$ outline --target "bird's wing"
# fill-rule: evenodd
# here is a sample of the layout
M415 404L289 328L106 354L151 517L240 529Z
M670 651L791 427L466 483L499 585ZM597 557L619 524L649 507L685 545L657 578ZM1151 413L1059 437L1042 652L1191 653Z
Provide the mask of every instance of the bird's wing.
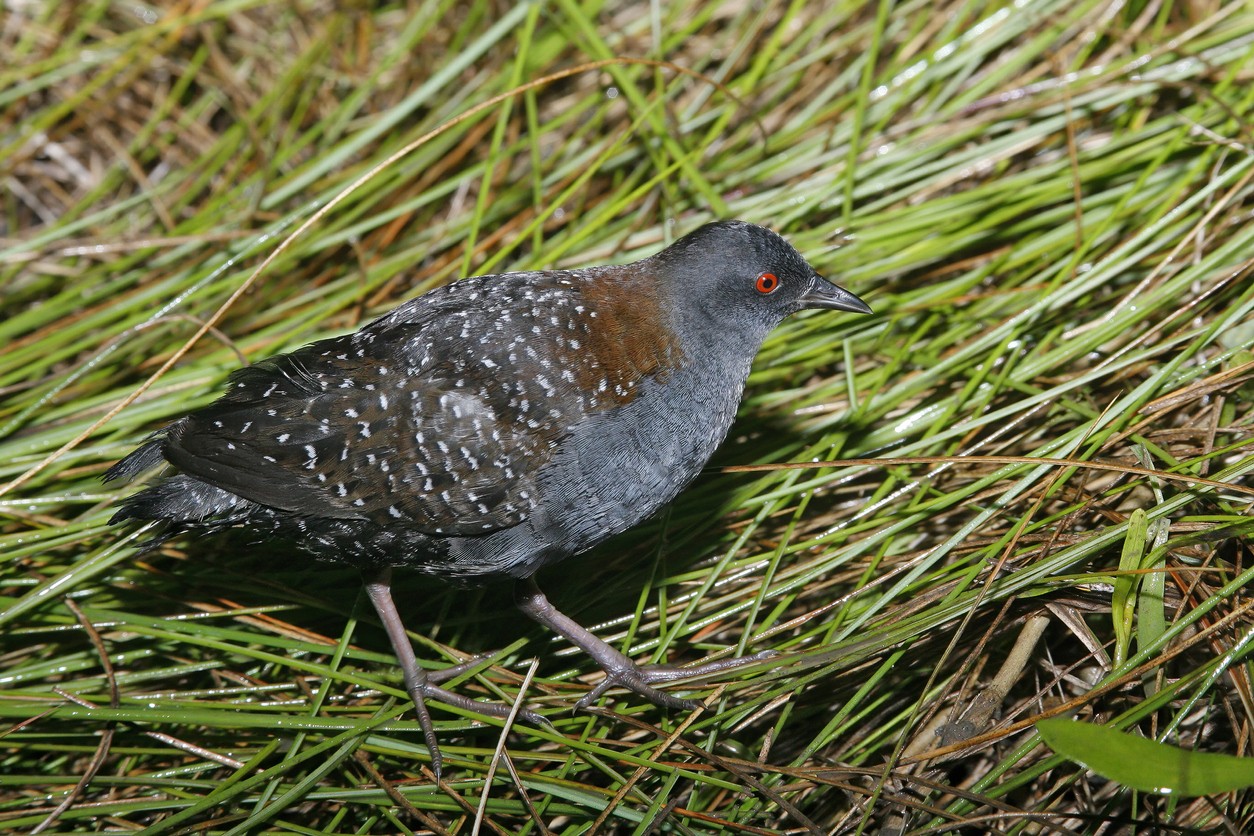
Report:
M368 333L322 341L234 373L224 398L172 425L162 446L165 457L180 470L256 503L311 517L367 519L380 525L406 525L428 533L449 536L480 534L520 523L535 506L534 468L556 441L551 429L528 427L482 374L470 382L445 360L433 360L421 350L397 350L407 340L430 347L437 337L418 326L375 343Z

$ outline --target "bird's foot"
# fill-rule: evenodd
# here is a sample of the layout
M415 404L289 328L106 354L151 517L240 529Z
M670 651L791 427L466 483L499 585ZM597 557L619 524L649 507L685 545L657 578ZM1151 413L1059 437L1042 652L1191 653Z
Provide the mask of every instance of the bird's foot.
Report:
M659 706L687 710L695 709L700 703L674 696L658 689L654 685L679 679L701 678L764 660L776 655L773 651L766 651L748 656L726 659L693 666L652 665L641 666L554 607L540 589L532 577L518 580L515 589L515 603L526 615L556 632L590 655L606 673L606 678L576 703L577 708L586 709L611 687L623 687Z
M411 687L407 682L407 691L417 707L419 695L424 699L438 702L460 708L468 712L504 719L508 719L514 711L514 706L501 703L479 701L439 687L432 683L452 677L442 676L436 681L429 673L426 680ZM516 717L533 726L540 727L551 727L551 723L541 715L527 708L518 707ZM419 710L420 719L424 711Z
M414 666L405 672L406 690L411 699L431 757L433 771L438 781L442 774L443 758L427 704L433 701L456 707L471 713L507 720L512 716L535 727L551 728L552 724L546 718L534 711L520 706L515 710L515 706L499 703L478 701L435 685L431 679L446 680L471 667L478 660L453 666L453 674L446 670L434 672L434 676L421 671ZM409 671L418 671L415 676Z
M433 701L460 708L468 712L508 720L512 714L525 722L538 727L550 726L547 720L534 711L519 707L515 715L513 707L502 704L477 701L437 686L435 682L443 682L467 672L483 662L476 657L445 669L428 673L420 667L391 594L390 585L391 569L384 568L364 573L365 589L387 633L403 675L406 690L412 700L430 754L432 770L438 782L442 774L443 760L435 730L426 702Z
M654 685L681 679L696 679L720 673L770 658L778 654L773 651L765 651L747 656L721 660L693 666L657 665L638 665L613 651L613 656L603 653L592 655L600 661L604 661L605 678L575 704L577 709L587 709L607 691L614 687L622 687L648 700L658 706L683 710L692 710L702 705L698 701L679 697L658 689Z

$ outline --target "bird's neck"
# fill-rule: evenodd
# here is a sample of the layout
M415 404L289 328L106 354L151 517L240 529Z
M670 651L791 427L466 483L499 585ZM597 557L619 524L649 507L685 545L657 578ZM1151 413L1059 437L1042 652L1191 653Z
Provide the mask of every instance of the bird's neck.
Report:
M646 379L667 380L682 375L704 392L717 391L738 403L751 363L770 329L748 322L731 329L710 303L677 296L681 288L671 287L646 261L615 270L613 282L591 281L583 292L589 307L588 350L596 359L596 367L610 378L611 391L634 392L636 386Z

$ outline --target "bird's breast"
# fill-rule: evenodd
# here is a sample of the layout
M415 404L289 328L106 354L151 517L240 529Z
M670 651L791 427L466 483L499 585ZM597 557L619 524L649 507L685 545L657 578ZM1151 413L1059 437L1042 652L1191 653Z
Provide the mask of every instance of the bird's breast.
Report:
M673 369L663 378L645 378L632 401L579 422L539 472L543 518L559 553L579 553L643 520L676 497L700 472L725 437L734 419L748 368L724 371L694 364Z

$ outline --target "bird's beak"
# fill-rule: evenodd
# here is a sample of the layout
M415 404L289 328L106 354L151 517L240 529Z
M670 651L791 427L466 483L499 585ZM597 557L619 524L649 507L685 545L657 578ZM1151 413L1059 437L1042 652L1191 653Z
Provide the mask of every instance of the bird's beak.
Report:
M838 310L854 313L869 314L874 311L856 295L832 283L817 274L812 277L810 288L798 299L804 308Z

